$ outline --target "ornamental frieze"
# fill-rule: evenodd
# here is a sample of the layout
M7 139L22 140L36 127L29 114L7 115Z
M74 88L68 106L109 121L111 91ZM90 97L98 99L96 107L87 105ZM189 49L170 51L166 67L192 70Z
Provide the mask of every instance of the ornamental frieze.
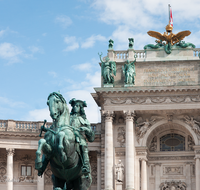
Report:
M194 156L162 156L160 157L149 157L148 159L149 161L162 160L194 160Z
M172 103L170 104L177 103L187 103L192 102L197 103L195 102L200 102L200 97L199 95L197 96L164 96L150 97L143 97L125 98L105 98L105 102L104 103L105 105L118 104L167 104Z

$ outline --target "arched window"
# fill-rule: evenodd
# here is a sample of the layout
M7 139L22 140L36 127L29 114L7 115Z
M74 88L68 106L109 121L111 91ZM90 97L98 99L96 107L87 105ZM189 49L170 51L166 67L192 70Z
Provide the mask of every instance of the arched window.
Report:
M169 134L165 135L160 138L160 151L184 151L185 149L185 137L182 136L178 134L170 133L172 134Z

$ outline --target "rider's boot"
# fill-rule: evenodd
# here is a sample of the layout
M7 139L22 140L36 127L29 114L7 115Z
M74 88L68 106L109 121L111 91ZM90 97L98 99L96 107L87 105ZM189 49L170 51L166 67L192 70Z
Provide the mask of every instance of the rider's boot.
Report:
M83 163L82 172L83 174L87 174L90 173L90 167L88 153L87 146L81 146L83 159L84 165Z

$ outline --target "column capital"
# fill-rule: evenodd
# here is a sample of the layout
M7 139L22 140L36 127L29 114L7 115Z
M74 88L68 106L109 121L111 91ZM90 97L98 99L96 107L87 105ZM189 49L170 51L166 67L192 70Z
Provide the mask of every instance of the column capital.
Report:
M112 120L114 116L114 112L112 111L102 110L101 112L103 117L105 117L105 120Z
M196 155L194 158L196 161L196 159L200 159L200 155Z
M140 161L146 161L147 163L148 159L146 158L139 158Z
M6 148L7 156L13 156L15 152L15 149L11 148Z
M135 116L135 112L133 111L128 110L124 110L123 112L126 119L127 120L133 120Z

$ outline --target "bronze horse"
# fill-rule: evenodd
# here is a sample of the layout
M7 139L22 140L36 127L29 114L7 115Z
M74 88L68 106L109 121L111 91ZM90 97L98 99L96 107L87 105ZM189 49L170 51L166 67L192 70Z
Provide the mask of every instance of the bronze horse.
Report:
M41 130L45 131L44 139L40 139L38 143L38 148L36 152L35 169L38 170L38 176L42 176L49 162L50 162L52 172L53 190L64 190L66 186L66 188L70 190L87 190L90 186L92 181L91 174L83 175L81 168L83 164L82 162L79 145L75 142L75 138L74 131L79 130L69 125L70 116L68 107L65 100L60 93L54 92L49 95L47 103L48 107L49 105L50 115L53 119L53 123L49 129L44 127L44 124L41 128ZM94 138L90 140L93 141Z

